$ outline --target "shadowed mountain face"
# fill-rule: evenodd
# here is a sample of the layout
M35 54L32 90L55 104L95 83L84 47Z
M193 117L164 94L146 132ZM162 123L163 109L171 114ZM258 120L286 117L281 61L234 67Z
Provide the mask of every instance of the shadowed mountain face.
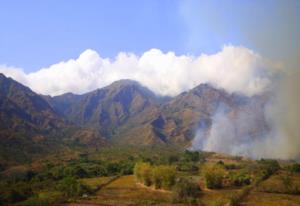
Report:
M54 137L58 133L67 125L62 117L54 111L52 107L39 95L33 92L28 88L22 85L10 78L6 78L4 75L0 74L0 145L1 157L5 157L5 159L12 157L16 157L21 159L25 157L27 153L32 154L42 153L44 148L47 149L53 147L45 147L45 144L56 141Z
M191 142L195 136L198 129L202 127L208 133L212 125L215 114L220 110L224 110L224 114L230 120L235 121L242 115L250 118L255 117L255 121L252 121L250 127L239 127L237 131L241 137L257 138L263 134L268 130L264 114L264 107L268 98L265 96L255 96L250 98L245 96L234 94L229 94L223 90L215 88L207 84L202 84L189 91L185 92L162 104L149 107L133 118L129 120L125 126L121 127L116 139L122 143L141 144L154 144L158 143L177 144L190 146Z
M229 94L225 91L221 89L217 89L208 84L202 84L189 91L183 93L173 98L159 98L149 90L138 83L130 80L120 80L104 88L82 95L67 94L55 97L49 100L56 110L63 113L67 119L77 125L81 126L94 128L99 131L101 135L118 144L148 145L163 144L174 144L189 145L195 134L198 128L204 125L207 129L211 128L213 115L221 108L226 110L226 114L230 119L234 119L239 113L246 112L257 115L257 125L254 125L253 131L256 131L256 136L267 129L263 113L263 109L266 99L262 97L258 96L250 98L242 95L234 94ZM241 131L241 135L245 135L249 131ZM63 110L61 110L62 105L69 105Z
M64 147L65 143L72 142L82 133L81 129L73 126L70 122L66 121L62 115L55 111L51 105L46 101L44 97L35 93L28 88L10 78L5 77L4 75L0 74L0 162L2 159L11 160L9 159L20 161L25 160L31 156L52 152ZM89 134L89 139L95 138L102 142L104 139L97 136L97 132L88 131L87 134ZM90 142L83 139L79 143L87 144Z
M17 132L21 132L23 131L28 132L32 131L33 132L48 132L52 130L60 129L65 126L65 122L63 118L53 110L53 108L39 95L33 92L28 88L9 78L6 78L4 75L0 74L0 96L1 132L5 130L11 130Z
M35 144L42 145L49 140L55 140L60 145L64 142L73 142L88 146L100 147L106 145L108 141L117 144L149 145L166 144L177 144L185 146L189 146L199 128L205 128L208 132L213 122L213 117L221 107L225 114L230 119L235 120L242 113L255 115L255 120L251 128L241 129L237 132L242 136L257 137L268 130L263 111L268 98L266 95L250 97L236 94L230 94L221 89L217 89L207 84L202 84L189 91L172 98L158 97L152 92L135 81L127 80L122 80L115 82L108 86L82 95L77 95L70 93L54 97L37 95L28 88L5 76L0 74L0 129L2 147L15 146L13 142L18 142L18 146L24 144L28 145Z
M159 102L159 100L151 91L144 87L143 87L137 82L129 80L120 80L106 87L80 96L71 94L67 94L52 98L50 101L54 108L58 111L62 111L66 118L77 125L95 128L99 130L101 134L109 138L114 135L118 128L127 122L131 118L139 114L149 107ZM61 102L68 106L61 110Z
M202 84L187 92L183 93L161 107L162 118L160 126L164 131L168 139L177 143L185 143L189 144L190 142L195 136L196 131L200 128L204 128L208 131L212 125L214 116L222 109L225 116L226 116L233 121L238 114L245 113L254 114L260 122L255 123L250 126L261 132L266 130L263 108L266 100L259 96L252 97L250 98L245 96L234 94L230 94L221 89L217 89L207 84ZM242 131L241 136L245 135Z

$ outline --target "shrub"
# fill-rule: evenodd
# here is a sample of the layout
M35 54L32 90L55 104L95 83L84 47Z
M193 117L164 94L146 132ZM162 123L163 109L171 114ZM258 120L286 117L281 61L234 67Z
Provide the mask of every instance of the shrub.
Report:
M79 166L74 166L76 167L71 167L67 173L71 176L72 176L76 178L83 178L88 177L88 175L86 171L81 167Z
M183 155L183 160L185 161L189 161L198 162L200 159L200 155L198 151L192 151L186 150Z
M7 196L7 201L13 203L14 203L25 200L27 197L27 195L22 192L18 191L20 190L14 189L12 189L8 191Z
M167 162L168 160L168 164L172 164L178 162L179 161L179 157L174 155L170 155L172 156L169 156Z
M232 185L238 186L249 185L251 183L251 179L250 175L247 174L243 172L231 172L229 175L229 179Z
M86 185L83 184L76 180L75 178L71 177L67 177L58 182L57 186L57 190L62 192L64 196L69 197L74 197L83 195L85 193L91 193L92 190Z
M220 160L215 164L225 167L225 165L223 161L221 160Z
M170 189L175 183L176 174L176 170L175 167L162 165L163 166L158 166L153 168L152 175L152 181L157 189L162 187L166 189Z
M61 204L64 200L61 193L55 192L49 192L47 193L42 193L36 196L34 196L19 204L16 205L18 206L56 206L61 205Z
M189 205L195 205L198 203L198 199L200 195L201 190L198 184L189 179L181 178L176 182L176 183L174 187L173 188L173 201L183 203L185 203Z
M152 169L150 164L149 163L145 163L141 162L143 163L136 163L135 167L134 168L134 173L137 179L137 180L141 182L147 186L150 186L152 182Z
M203 168L203 176L204 174L205 181L207 188L214 189L223 187L222 186L223 180L225 175L225 171L223 167L219 165L214 165L212 166L207 166Z
M296 173L300 173L300 164L296 163L292 165L290 170L292 171L290 172Z
M160 189L162 187L163 177L162 179L163 173L163 172L160 167L155 167L152 171L152 181L156 189Z
M178 163L177 169L178 171L191 172L197 172L199 171L199 167L195 164L197 163L191 162L183 162L179 164Z
M228 199L229 204L225 204L227 205L234 206L238 206L241 201L248 195L252 188L252 186L247 186L242 189L242 190L238 192L232 193L226 196L227 201Z
M0 194L2 201L3 202L10 203L14 203L26 200L28 198L33 195L32 189L29 184L22 182L21 182L8 186L7 184L7 188L1 188L1 192Z
M240 168L238 165L234 164L225 164L224 166L226 170L232 170Z
M293 180L290 176L286 175L282 175L281 177L280 175L280 179L282 183L284 189L281 191L282 193L295 194L299 194L299 192L300 192L298 187L294 184Z
M261 168L262 173L261 176L262 179L266 179L272 175L280 169L280 167L279 163L275 160L266 159L262 159L257 161Z

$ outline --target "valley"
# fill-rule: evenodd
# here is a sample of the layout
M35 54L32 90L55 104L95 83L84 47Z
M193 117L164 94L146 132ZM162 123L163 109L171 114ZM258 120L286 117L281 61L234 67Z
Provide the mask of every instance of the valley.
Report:
M298 205L300 190L300 165L292 161L260 160L253 160L237 156L232 156L210 152L195 152L183 150L177 147L137 147L126 146L106 148L100 151L83 151L71 154L67 154L58 158L54 156L43 161L17 167L2 175L0 187L1 200L3 205L18 205L22 206L43 205L62 205L66 206L103 205L115 206L120 205L201 205L247 205L251 206L258 205Z
M248 0L244 1L192 0L88 0L0 1L0 206L300 206L300 53L300 0Z
M218 144L222 146L220 152L210 152L202 150L214 131L216 118L220 110L223 118L232 123L234 133L227 133L241 143L258 140L268 133L270 129L264 111L265 107L272 95L267 93L250 97L239 94L229 94L224 90L215 88L208 84L202 84L175 97L159 96L137 82L129 80L120 80L100 89L85 94L77 95L69 93L54 97L37 94L21 84L0 74L0 120L1 124L0 137L1 146L0 159L0 205L33 206L68 205L72 206L95 205L111 206L124 205L233 205L267 205L297 205L299 201L300 187L300 165L293 160L255 159L249 157L232 154L226 149L231 142L226 143L225 140ZM247 124L241 124L247 116ZM199 138L199 130L203 136Z

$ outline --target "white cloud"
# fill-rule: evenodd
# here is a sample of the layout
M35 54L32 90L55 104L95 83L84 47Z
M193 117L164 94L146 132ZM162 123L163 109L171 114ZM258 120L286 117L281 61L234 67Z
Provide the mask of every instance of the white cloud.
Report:
M33 73L25 74L21 69L4 66L0 66L0 72L15 79L28 86L35 91L42 94L57 95L68 92L79 93L87 92L107 85L119 79L132 79L138 81L158 94L165 95L176 95L183 91L190 89L202 83L210 83L214 85L225 89L230 92L239 92L250 96L261 92L268 88L271 84L272 74L271 65L267 63L263 58L251 50L240 46L230 46L224 46L220 52L212 55L189 56L185 55L179 56L172 52L164 53L157 49L151 49L140 56L130 53L119 53L115 59L110 59L102 58L96 51L90 50L86 50L76 59L72 59L68 61L55 64L47 68L43 68Z

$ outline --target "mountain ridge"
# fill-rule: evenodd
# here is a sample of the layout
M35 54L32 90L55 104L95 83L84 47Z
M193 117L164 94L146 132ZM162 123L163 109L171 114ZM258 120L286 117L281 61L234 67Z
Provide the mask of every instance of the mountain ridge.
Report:
M87 147L95 147L100 148L109 144L147 145L180 145L184 147L190 146L196 134L197 129L205 125L209 131L213 123L213 117L219 108L226 108L226 115L233 120L241 112L256 113L259 125L255 125L252 133L258 135L268 129L265 117L259 113L267 102L268 97L260 96L249 97L238 94L231 94L222 89L216 88L209 84L201 84L174 97L164 97L158 96L153 92L136 81L126 79L117 81L107 86L81 95L68 93L53 97L44 95L39 95L12 79L0 74L0 122L12 122L6 131L2 126L1 132L14 134L17 130L12 125L19 127L31 123L36 130L24 127L22 135L28 137L29 145L37 135L41 140L43 136L58 136L55 138L59 145L64 143L85 145ZM17 121L5 112L12 108L19 114ZM39 120L33 124L31 120ZM242 136L244 131L240 131Z

